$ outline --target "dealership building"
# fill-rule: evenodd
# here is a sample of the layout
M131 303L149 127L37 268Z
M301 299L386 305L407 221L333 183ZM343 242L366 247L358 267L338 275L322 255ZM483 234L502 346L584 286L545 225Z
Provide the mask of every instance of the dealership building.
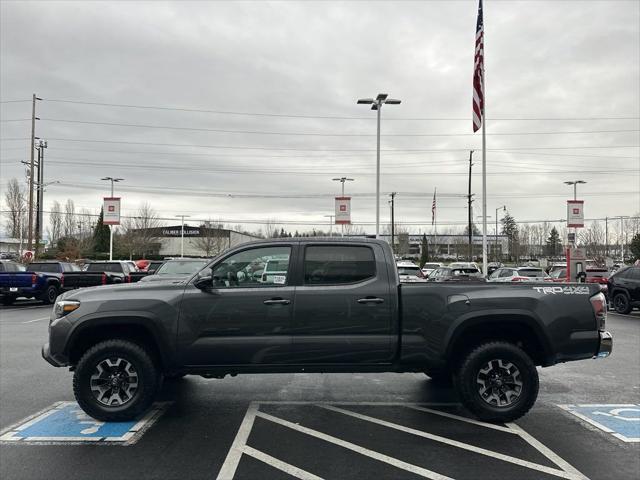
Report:
M184 256L193 257L200 257L213 256L225 250L247 242L259 239L259 237L228 229L203 226L196 227L184 225ZM182 235L182 228L180 224L176 226L167 226L150 229L147 235L155 239L153 253L160 256L171 257L181 255Z

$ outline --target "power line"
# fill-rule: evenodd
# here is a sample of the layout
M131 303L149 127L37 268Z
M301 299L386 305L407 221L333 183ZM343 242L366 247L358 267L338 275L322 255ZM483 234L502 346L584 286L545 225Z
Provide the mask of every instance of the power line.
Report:
M150 142L140 142L117 140L81 139L63 138L47 137L47 140L86 143L96 143L117 144L140 145L165 146L184 147L207 148L259 150L306 151L329 152L372 152L377 151L374 149L323 149L282 147L248 146L212 145L190 144L181 144ZM487 149L487 151L525 150L551 150L584 149L619 148L640 148L640 145L608 145L606 146L583 146L561 147L515 147L492 149ZM432 152L455 151L466 151L469 149L461 148L454 148L450 149L382 149L383 152Z
M243 112L193 108L144 105L109 103L83 101L75 100L44 98L43 101L49 102L99 106L140 109L162 110L229 115L250 116L295 118L345 120L367 120L371 121L374 117L332 116L327 116L296 114L282 114L258 112ZM640 117L630 116L622 117L568 117L534 118L512 117L492 117L493 120L541 121L554 120L564 121L579 120L638 120ZM387 118L386 120L402 121L406 120L415 121L470 121L470 117L425 117L419 118L403 117Z
M376 133L334 133L300 132L261 131L251 130L233 130L198 127L186 127L165 125L138 124L114 122L87 121L51 118L40 118L41 121L57 122L62 123L80 124L134 128L162 129L236 134L268 135L281 136L307 136L330 137L375 137ZM539 132L504 132L490 133L487 135L497 136L551 135L574 134L630 133L635 133L640 132L640 129L629 129L623 130L619 129L617 130L573 131ZM393 133L381 135L385 137L445 137L468 136L475 136L474 133ZM20 120L2 120L5 121L30 121L30 119Z
M27 99L21 100L18 99L14 100L4 100L0 101L0 105L2 103L17 103L26 102L30 102L33 100L29 99Z

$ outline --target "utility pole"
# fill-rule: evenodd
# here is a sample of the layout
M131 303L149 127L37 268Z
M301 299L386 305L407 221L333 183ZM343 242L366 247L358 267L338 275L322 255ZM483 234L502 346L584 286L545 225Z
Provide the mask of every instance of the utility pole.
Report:
M334 222L334 219L335 215L324 215L325 218L329 218L329 235L331 238L332 234L332 226Z
M469 167L468 190L468 238L469 258L469 262L473 261L472 254L473 254L472 233L472 195L471 191L472 171L472 158L474 151L470 149L469 156Z
M397 192L393 192L390 194L391 200L391 242L392 250L395 254L395 231L394 210L394 199L397 194Z
M36 100L42 100L34 93L32 97L32 113L31 122L30 165L29 181L28 228L28 249L33 250L33 212L34 190L33 192L34 184L34 166L35 160L34 156L35 140L36 140L35 133L35 121L37 120L36 113Z
M38 151L37 174L36 189L36 212L37 212L35 220L35 256L39 255L39 249L43 234L43 219L44 201L43 197L45 184L44 183L44 151L48 146L47 141L38 138L38 142L36 148Z
M376 165L376 238L379 238L380 222L380 148L381 116L381 109L384 104L392 104L396 105L401 103L401 101L396 99L388 99L388 94L379 93L375 100L371 98L359 99L356 104L372 104L371 109L377 111L377 132Z
M608 217L605 217L605 257L608 257Z

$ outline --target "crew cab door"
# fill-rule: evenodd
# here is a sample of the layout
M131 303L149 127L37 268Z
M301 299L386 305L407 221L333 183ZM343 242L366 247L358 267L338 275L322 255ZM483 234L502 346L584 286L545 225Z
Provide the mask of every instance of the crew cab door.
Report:
M182 302L179 324L179 356L183 365L237 365L278 364L288 362L291 345L291 326L295 287L290 286L289 275L293 246L286 245L253 247L232 253L215 264L211 270L213 278L211 288L198 288L192 284L186 287ZM264 273L269 263L278 265L278 272Z
M396 314L395 274L392 280L388 271L383 249L378 245L372 244L352 245L324 243L301 245L296 269L301 273L300 285L296 289L293 335L293 358L296 364L364 364L391 363L397 343L397 328L394 322Z

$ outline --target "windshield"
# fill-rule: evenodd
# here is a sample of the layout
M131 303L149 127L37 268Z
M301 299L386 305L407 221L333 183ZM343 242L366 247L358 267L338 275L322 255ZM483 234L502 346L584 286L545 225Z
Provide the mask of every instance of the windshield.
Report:
M591 269L586 271L587 277L590 278L598 278L607 277L609 273L607 269Z
M417 267L398 267L398 274L401 275L418 276L420 272L420 271L419 267L415 266Z
M424 263L423 269L434 269L439 268L440 265L435 263L426 263L425 265Z
M106 272L123 273L123 266L119 263L93 263L88 265L85 271L90 272Z
M189 275L197 272L209 263L209 260L193 261L195 260L183 261L176 260L178 261L169 261L157 270L156 275Z

